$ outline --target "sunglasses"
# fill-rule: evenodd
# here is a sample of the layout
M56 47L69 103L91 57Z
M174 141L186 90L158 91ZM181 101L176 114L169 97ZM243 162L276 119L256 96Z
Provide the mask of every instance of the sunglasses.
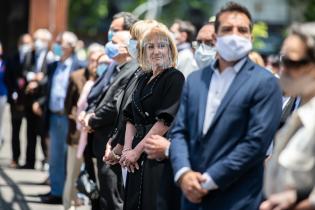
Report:
M298 68L306 65L312 62L313 61L309 58L303 58L299 60L293 60L288 57L285 55L281 55L280 58L280 65L281 65L287 68Z

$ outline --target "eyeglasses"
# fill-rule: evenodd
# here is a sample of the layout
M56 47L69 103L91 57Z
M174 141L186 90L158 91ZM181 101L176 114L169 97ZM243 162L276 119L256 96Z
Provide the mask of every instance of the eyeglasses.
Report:
M287 68L299 68L308 64L312 62L312 60L310 58L306 57L296 61L297 60L293 60L288 57L289 56L284 55L280 55L280 65L281 65Z
M195 50L196 49L203 43L206 45L211 46L209 47L213 47L215 45L211 42L213 41L208 40L204 41L198 40L192 42L192 46Z

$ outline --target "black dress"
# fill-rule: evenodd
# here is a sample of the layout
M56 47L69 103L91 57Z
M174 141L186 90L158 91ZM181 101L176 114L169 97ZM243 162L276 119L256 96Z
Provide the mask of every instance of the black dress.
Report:
M132 147L134 148L145 136L152 127L157 121L162 121L168 126L171 124L178 110L180 96L185 79L181 72L173 68L165 69L165 70L149 82L153 72L143 74L139 79L137 86L133 94L132 100L124 112L125 118L136 127L136 133L133 140ZM162 171L166 161L148 160L146 154L143 153L138 161L140 169L133 173L128 173L125 195L126 195L124 209L127 210L155 210L157 205L157 195L160 187Z

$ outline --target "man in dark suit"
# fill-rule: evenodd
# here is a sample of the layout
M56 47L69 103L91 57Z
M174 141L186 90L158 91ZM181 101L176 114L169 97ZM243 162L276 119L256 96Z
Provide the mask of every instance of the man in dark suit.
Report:
M138 68L137 61L131 58L126 47L128 44L130 37L130 33L126 31L115 32L111 42L106 45L105 52L111 45L112 49L116 49L116 53L112 54L108 52L108 56L114 60L118 64L108 85L104 88L102 93L97 100L95 106L90 108L86 117L85 118L85 126L92 130L94 137L93 135L94 152L96 156L99 174L98 174L100 182L100 199L101 209L122 210L123 204L121 167L117 164L112 166L104 164L102 158L104 154L104 151L109 135L113 128L117 114L116 105L119 94L123 91L128 81Z
M52 38L52 34L46 29L40 29L36 30L33 35L34 41L34 55L33 53L34 64L31 69L27 73L26 77L27 81L26 94L26 99L25 112L27 123L27 137L26 160L25 165L21 168L29 169L33 169L35 165L36 153L37 137L40 137L41 145L43 153L44 158L42 162L42 167L47 161L48 155L46 137L43 124L44 124L44 117L33 112L32 106L34 102L38 100L41 96L41 89L40 84L47 73L48 64L50 64L54 61L54 57L51 51L49 51L49 44Z
M51 192L41 197L42 202L52 204L61 204L65 178L65 169L66 151L67 147L66 142L68 131L68 118L65 111L65 99L70 75L73 71L83 67L76 57L74 51L77 40L76 34L67 31L62 33L61 42L62 54L60 60L55 62L48 66L46 85L46 94L38 101L33 104L33 111L39 115L45 114L45 118L47 122L48 133L50 138L49 157L49 175L51 190ZM42 111L41 106L44 110Z
M34 61L33 40L31 34L23 34L20 38L18 44L18 52L11 58L8 61L6 76L6 81L8 89L8 101L10 105L11 116L12 134L11 132L12 140L12 160L10 166L14 168L18 167L19 163L20 151L20 131L22 120L25 115L25 91L27 83L27 73L32 71L34 65Z
M252 48L251 39L252 22L250 14L246 8L238 4L230 2L216 14L215 29L216 48L218 53L217 60L210 65L190 75L184 87L179 111L170 134L171 141L170 154L176 182L180 185L184 195L181 208L185 210L208 210L212 209L223 210L253 210L258 209L261 197L264 163L266 152L278 126L281 114L281 92L276 79L270 72L250 61L248 54Z

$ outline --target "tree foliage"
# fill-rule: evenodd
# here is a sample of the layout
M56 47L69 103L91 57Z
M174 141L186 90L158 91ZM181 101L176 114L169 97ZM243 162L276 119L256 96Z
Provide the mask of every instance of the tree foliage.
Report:
M116 12L123 11L131 12L140 5L145 3L149 0L126 0L122 1L112 0L69 0L69 28L80 36L87 39L102 40L107 32L112 17ZM199 28L205 22L206 22L211 15L211 1L207 0L171 0L168 4L162 7L157 20L161 21L169 26L173 21L174 19L178 18L190 21ZM143 14L140 18L144 18Z

